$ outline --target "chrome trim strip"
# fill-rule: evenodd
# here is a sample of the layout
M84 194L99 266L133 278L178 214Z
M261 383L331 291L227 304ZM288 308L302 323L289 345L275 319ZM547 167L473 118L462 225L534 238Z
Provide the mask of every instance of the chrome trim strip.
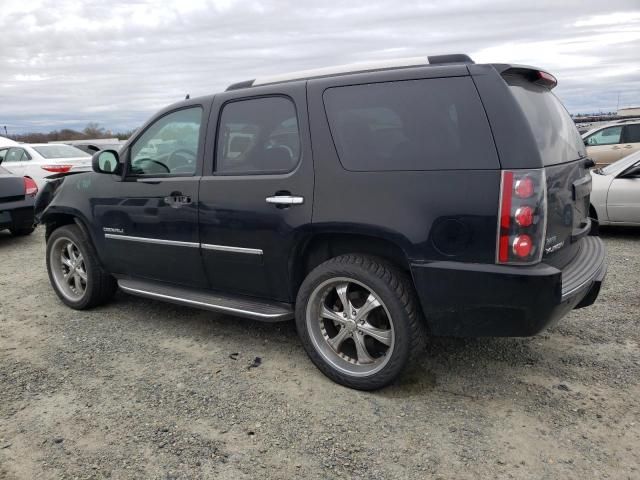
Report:
M263 255L263 250L259 249L239 247L228 246L222 245L208 244L202 243L201 248L208 250L222 251L225 252L241 253L255 255Z
M144 237L130 236L117 234L105 233L104 238L155 244L177 246L181 246L195 248L201 248L209 250L221 251L257 255L263 255L263 250L259 249L210 244L202 244L194 242L189 242L170 240L159 239Z
M280 318L286 316L281 314L266 314L258 312L239 309L194 300L162 294L146 290L137 289L125 286L118 282L120 288L126 292L166 300L184 303L196 306L214 308L217 310L258 318Z
M189 242L170 240L152 238L131 236L105 233L105 238L110 239L130 241L145 243L165 245L178 246L182 246L187 247L196 248L200 247L200 244L195 242Z

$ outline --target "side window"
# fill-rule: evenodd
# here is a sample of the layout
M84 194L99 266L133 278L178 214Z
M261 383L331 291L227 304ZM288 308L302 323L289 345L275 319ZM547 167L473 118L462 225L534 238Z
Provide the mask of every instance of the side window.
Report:
M9 149L6 155L5 160L7 162L17 162L30 160L30 156L26 153L24 149L14 147Z
M467 77L455 77L378 83L329 88L325 92L323 98L331 132L339 158L345 169L356 171L394 171L453 169L491 169L500 167L485 113L476 90L471 79Z
M629 125L624 125L624 143L640 143L640 124L633 124Z
M193 175L196 170L202 111L201 107L192 107L167 114L156 121L131 145L130 164L130 172L135 175L156 175L161 174L186 175Z
M608 145L621 143L622 126L616 126L614 127L605 128L593 134L588 137L587 142L589 146Z
M283 97L265 97L231 102L224 106L220 118L216 151L216 169L218 173L235 175L252 174L285 173L290 171L297 165L300 155L300 142L298 124L295 107L290 99Z

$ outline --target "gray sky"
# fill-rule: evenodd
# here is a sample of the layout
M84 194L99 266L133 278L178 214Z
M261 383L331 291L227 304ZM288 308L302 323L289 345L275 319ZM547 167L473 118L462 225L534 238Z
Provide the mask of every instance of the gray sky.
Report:
M156 110L183 98L187 92L194 96L214 93L234 82L277 73L374 59L468 52L476 62L524 63L543 67L559 78L557 93L572 113L615 109L620 94L620 105L640 105L640 1L490 1L352 1L150 0L77 1L55 0L0 0L0 126L7 125L10 133L84 127L90 120L110 129L122 130L138 126Z

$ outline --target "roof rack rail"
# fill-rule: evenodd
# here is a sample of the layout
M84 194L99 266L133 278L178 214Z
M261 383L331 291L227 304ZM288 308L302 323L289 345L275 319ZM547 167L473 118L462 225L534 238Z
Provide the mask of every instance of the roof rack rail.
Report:
M446 64L460 63L469 64L474 64L473 60L466 54L449 54L447 55L442 55L394 59L381 61L364 62L352 64L321 68L288 73L234 83L227 87L226 91L248 88L254 86L285 82L290 81L358 73L373 71Z

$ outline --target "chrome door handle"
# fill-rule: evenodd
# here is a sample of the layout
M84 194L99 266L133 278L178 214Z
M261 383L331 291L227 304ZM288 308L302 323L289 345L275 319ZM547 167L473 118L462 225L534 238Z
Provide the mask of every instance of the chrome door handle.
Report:
M631 145L626 145L622 148L629 149L633 148L633 146Z
M283 195L279 195L275 196L270 196L265 199L267 203L279 205L300 205L304 203L304 197L299 196Z

